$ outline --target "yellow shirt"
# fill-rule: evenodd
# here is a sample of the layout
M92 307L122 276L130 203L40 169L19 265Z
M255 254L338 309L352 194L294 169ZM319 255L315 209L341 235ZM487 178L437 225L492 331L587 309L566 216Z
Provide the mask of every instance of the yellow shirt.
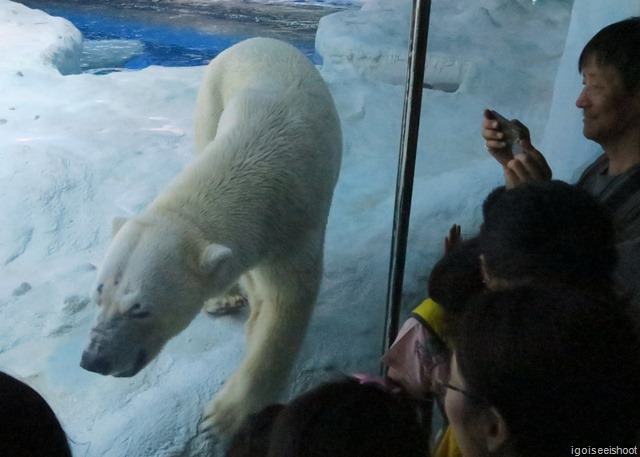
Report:
M462 457L462 455L450 427L446 426L444 433L440 441L434 450L432 457Z

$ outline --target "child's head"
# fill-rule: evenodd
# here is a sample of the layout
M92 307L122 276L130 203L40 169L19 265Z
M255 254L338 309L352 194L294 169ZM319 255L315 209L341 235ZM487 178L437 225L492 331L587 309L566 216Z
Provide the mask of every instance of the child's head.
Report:
M617 258L614 241L614 230L611 215L596 199L584 190L560 181L525 183L510 190L499 188L490 193L483 205L484 219L479 236L486 284L490 289L534 282L556 283L570 285L585 290L598 291L611 290L613 286L612 274Z
M282 404L273 404L266 407L262 410L249 416L245 421L241 428L234 434L227 450L226 457L266 457L269 449L270 436L273 425L279 414L284 407Z
M406 397L371 384L362 384L353 378L326 383L292 400L279 414L272 432L268 457L422 457L427 452L428 446L427 436L421 428L414 403Z
M461 242L439 260L434 266L429 277L428 286L428 296L441 306L444 311L444 334L438 336L447 338L448 329L463 310L467 301L477 294L485 290L485 286L483 282L480 264L479 238L475 237Z
M443 256L434 266L430 274L428 284L428 295L447 311L455 312L460 311L466 301L476 294L484 290L480 265L480 248L479 239L476 237L462 242L454 247L451 251Z
M65 432L55 414L44 398L32 388L25 383L14 378L0 371L0 455L16 457L37 457L42 456L71 457L71 452Z

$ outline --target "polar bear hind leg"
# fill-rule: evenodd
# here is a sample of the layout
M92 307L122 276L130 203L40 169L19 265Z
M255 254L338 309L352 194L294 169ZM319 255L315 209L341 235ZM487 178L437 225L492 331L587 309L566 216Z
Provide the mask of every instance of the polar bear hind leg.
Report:
M201 428L220 437L227 437L237 430L247 416L278 400L286 385L289 374L302 344L319 288L322 270L324 230L316 230L294 245L290 245L272 260L251 271L252 287L248 290L250 306L256 303L259 307L250 318L245 356L240 366L206 407Z

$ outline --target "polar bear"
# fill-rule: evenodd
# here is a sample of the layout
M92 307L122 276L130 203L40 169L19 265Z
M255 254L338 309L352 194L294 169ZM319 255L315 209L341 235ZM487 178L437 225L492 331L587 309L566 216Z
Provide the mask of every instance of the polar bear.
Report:
M251 309L246 326L247 345L240 365L205 409L202 427L224 437L236 430L247 415L279 399L300 348L321 281L325 230L333 193L341 166L342 136L339 120L330 91L314 65L293 46L274 39L250 38L220 53L207 67L197 98L195 114L196 158L156 198L145 211L127 221L114 221L114 234L91 294L100 309L81 359L82 368L105 375L126 377L135 375L160 352L166 342L187 327L209 299L237 293L237 282L242 281Z

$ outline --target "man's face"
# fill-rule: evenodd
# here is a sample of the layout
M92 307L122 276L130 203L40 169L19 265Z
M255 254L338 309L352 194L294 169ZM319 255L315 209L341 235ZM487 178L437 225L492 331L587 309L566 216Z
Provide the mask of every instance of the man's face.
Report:
M633 129L637 129L640 122L640 89L634 94L627 91L617 70L611 66L599 66L594 56L587 60L582 70L583 78L583 88L576 102L576 106L583 110L584 120L583 133L586 138L596 142L605 147L613 145L623 140Z

